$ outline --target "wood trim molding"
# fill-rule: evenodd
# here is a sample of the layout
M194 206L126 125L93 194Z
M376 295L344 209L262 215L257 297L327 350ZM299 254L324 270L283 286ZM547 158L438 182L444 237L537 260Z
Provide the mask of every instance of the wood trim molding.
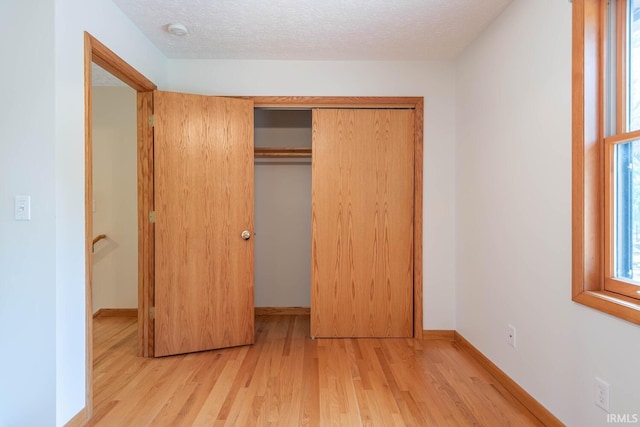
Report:
M93 318L102 317L138 317L138 308L102 308L93 313Z
M70 420L65 424L65 427L80 427L85 425L88 419L86 416L86 412L85 408L83 408Z
M456 331L454 334L455 338L455 342L458 346L475 360L487 371L510 393L536 417L546 426L564 426L564 424L559 420L548 410L490 360L459 333Z
M617 76L622 78L616 78L616 128L615 133L620 134L628 131L627 126L627 95L626 90L627 74L626 70L627 60L627 39L626 35L627 25L627 0L617 0L616 4L617 8L616 15L617 22L616 25L616 60ZM606 15L603 8L603 20ZM603 62L605 56L603 53Z
M275 315L310 315L310 307L255 307L255 316L266 315L270 316Z
M636 303L632 303L630 298L625 298L624 296L604 291L586 291L574 296L573 301L590 307L627 321L640 325L640 304Z
M414 338L421 339L423 334L423 246L422 242L423 236L423 158L424 118L424 97L345 97L303 96L249 96L241 98L252 99L256 108L266 108L270 107L283 108L403 108L415 110L414 127L415 148L414 157L414 203L413 258L414 262L413 299L413 330Z
M636 324L640 324L640 304L630 303L626 298L604 291L605 263L605 206L604 189L605 151L603 147L604 109L602 93L604 89L604 29L606 2L602 0L573 0L572 7L572 142L572 301Z
M617 144L624 143L640 139L640 130L636 130L631 132L618 134L607 137L604 140L607 145L612 144Z
M84 161L85 177L85 315L86 341L85 345L86 357L85 361L86 383L86 399L84 413L86 420L91 419L93 412L93 332L92 287L93 264L92 245L93 237L92 204L93 195L92 180L92 72L92 63L95 63L136 90L139 94L156 90L156 85L136 70L89 33L84 32L84 82L85 98L84 102L85 140L85 156ZM140 242L139 244L139 257L153 261L153 252L148 250L148 246L143 247L148 251L140 253ZM144 179L151 180L152 187L152 174L150 178L144 175ZM138 173L138 180L140 181L141 172L139 168ZM138 234L142 233L139 226ZM139 310L142 304L139 300ZM143 286L139 283L139 289Z
M150 315L150 310L154 303L154 257L155 227L149 220L149 212L154 211L154 163L153 154L154 140L153 127L149 125L149 117L153 115L153 91L137 92L137 154L138 234L138 357L152 357L154 353L153 345L154 329L154 322Z
M84 80L85 100L84 104L85 114L85 157L84 161L85 177L85 291L85 337L86 341L85 346L86 357L85 362L86 387L85 394L85 416L87 420L92 417L93 403L93 322L92 310L93 304L92 294L93 260L93 221L92 202L93 198L92 171L92 55L92 37L85 31L84 38Z
M248 96L243 98L252 99L256 108L280 107L297 108L400 108L415 109L417 104L422 103L423 97L366 97L354 96L350 97L314 96Z
M602 217L593 213L602 212L603 205L600 176L602 172L602 154L598 147L598 142L601 138L601 106L599 99L601 62L599 56L599 22L601 10L598 0L573 0L573 6L572 101L572 180L573 184L572 207L572 259L572 294L574 299L586 290L596 290L601 288L602 252Z
M85 31L85 37L88 37L91 48L91 60L98 65L119 79L138 92L143 92L155 90L157 86L98 40Z
M455 330L423 330L422 335L422 340L436 340L451 341L451 342L455 341Z
M413 237L414 253L414 333L414 337L418 339L422 339L423 323L423 164L424 106L424 102L423 98L417 98L415 104L415 115L414 120L415 126L414 181L414 233Z

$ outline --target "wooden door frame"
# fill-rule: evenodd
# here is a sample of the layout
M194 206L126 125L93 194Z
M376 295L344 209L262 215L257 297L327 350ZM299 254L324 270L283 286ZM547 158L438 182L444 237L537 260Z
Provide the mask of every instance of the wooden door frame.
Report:
M423 333L423 227L423 137L424 115L424 97L331 97L317 96L313 97L301 96L252 96L246 98L254 100L254 108L302 108L306 109L319 108L405 108L415 110L414 131L414 206L413 229L413 338L422 339Z
M153 228L148 219L148 212L152 210L153 202L153 134L147 120L152 111L153 90L158 87L90 34L85 31L84 35L85 143L85 255L86 367L86 400L84 414L86 420L91 419L93 412L93 330L92 295L93 256L92 251L93 229L92 207L93 191L92 175L93 173L92 156L92 63L95 63L125 83L137 92L137 161L138 213L138 356L148 356L148 348L143 344L149 341L148 336L153 334L150 324L147 296L152 292L153 270Z

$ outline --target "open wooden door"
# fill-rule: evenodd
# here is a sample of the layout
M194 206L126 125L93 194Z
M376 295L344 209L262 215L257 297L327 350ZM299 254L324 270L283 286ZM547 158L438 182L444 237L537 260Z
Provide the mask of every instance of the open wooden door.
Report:
M253 101L156 91L154 97L155 277L155 357L250 344L254 343L254 259L253 228L254 224L253 113Z
M413 337L413 226L414 204L414 110L338 109L313 110L312 208L311 336L318 337Z

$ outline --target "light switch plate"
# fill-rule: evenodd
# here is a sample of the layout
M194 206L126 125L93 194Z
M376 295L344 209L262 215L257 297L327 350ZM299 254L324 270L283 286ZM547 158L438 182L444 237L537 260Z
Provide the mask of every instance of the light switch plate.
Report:
M27 221L31 220L30 203L30 196L22 195L16 195L15 198L15 220L22 221Z

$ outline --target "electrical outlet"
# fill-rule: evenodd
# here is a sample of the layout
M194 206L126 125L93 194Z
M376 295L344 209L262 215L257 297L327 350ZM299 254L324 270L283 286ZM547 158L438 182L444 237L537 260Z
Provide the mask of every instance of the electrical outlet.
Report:
M507 343L513 347L515 348L516 346L516 329L513 325L508 325L507 336Z
M609 384L596 376L595 381L595 404L607 412L609 412Z

